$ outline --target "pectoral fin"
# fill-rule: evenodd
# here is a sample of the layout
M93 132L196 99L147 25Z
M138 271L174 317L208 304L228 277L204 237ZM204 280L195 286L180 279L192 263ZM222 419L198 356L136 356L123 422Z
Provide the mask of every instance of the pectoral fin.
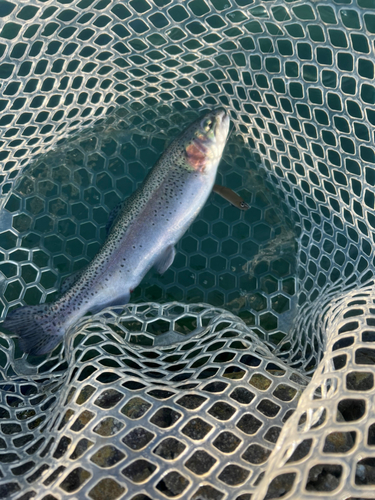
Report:
M164 274L166 271L171 265L172 264L175 257L175 249L173 245L169 246L168 246L159 258L155 263L154 266L156 270L159 274Z
M250 207L249 206L239 195L229 188L215 184L213 188L213 191L221 196L228 201L234 206L240 209L241 210L246 210Z

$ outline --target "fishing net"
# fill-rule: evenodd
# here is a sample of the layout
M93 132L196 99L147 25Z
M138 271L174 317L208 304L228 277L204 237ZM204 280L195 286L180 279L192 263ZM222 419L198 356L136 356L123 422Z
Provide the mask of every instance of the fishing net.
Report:
M219 169L218 182L236 191L251 207L242 212L214 193L178 246L174 263L162 277L150 272L131 296L132 303L81 319L62 345L45 357L24 356L14 336L0 334L0 498L58 500L66 498L152 500L175 498L202 500L296 498L374 499L375 469L374 367L375 315L373 284L373 253L375 218L375 102L374 71L375 9L372 0L293 1L215 0L133 0L122 2L108 0L0 1L0 46L1 112L0 310L2 318L16 306L55 300L63 279L87 264L105 240L105 227L110 211L137 187L171 139L206 109L222 106L229 111L234 126Z

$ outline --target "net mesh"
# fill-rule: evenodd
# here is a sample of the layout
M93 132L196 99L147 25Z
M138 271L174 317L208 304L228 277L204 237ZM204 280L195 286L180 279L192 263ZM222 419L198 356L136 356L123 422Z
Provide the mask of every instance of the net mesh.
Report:
M42 359L23 356L16 339L1 333L0 498L54 500L68 497L136 500L182 498L198 500L296 498L372 498L375 481L375 425L371 410L374 387L374 351L373 239L375 223L374 70L375 10L370 0L301 1L197 0L179 3L167 0L19 2L2 1L0 41L1 117L0 303L2 318L16 305L54 300L64 277L81 268L95 255L105 238L105 226L110 210L136 188L169 141L206 108L225 106L234 124L217 180L238 192L251 207L243 213L214 194L178 246L176 260L162 278L149 273L132 296L133 304L81 320L63 346Z

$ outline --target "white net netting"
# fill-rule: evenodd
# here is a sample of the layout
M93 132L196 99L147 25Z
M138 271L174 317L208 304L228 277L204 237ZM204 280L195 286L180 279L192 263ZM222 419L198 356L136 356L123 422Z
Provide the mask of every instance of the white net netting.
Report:
M2 194L0 216L0 317L16 306L54 300L63 279L88 263L103 243L108 214L117 203L133 192L171 139L204 110L223 105L230 114L234 126L219 169L218 182L238 192L251 207L242 212L214 194L178 245L175 261L162 278L149 273L132 296L132 304L82 319L64 345L40 358L22 355L16 338L0 333L0 498L58 500L69 498L101 500L164 500L170 498L197 500L302 498L374 499L375 471L375 419L373 415L375 348L374 264L373 257L375 219L375 98L374 75L375 6L372 0L293 1L289 0L132 0L128 1L94 0L0 1L0 150Z

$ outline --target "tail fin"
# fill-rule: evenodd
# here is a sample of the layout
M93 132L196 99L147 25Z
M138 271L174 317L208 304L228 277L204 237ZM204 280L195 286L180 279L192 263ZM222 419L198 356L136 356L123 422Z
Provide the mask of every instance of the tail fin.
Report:
M64 325L59 320L58 312L53 310L54 304L43 304L34 306L27 306L19 308L10 312L1 326L9 331L18 335L21 349L26 353L37 355L43 355L53 350L62 340L65 332Z

